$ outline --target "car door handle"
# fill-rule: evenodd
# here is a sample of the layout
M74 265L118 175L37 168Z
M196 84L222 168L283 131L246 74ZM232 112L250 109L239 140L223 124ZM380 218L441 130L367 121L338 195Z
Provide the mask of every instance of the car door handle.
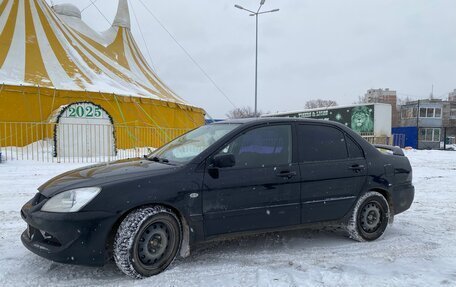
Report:
M355 171L363 170L365 167L364 165L360 165L356 164L357 165L353 165L347 168Z
M290 179L297 175L298 174L294 171L283 171L276 175L279 177L284 177Z

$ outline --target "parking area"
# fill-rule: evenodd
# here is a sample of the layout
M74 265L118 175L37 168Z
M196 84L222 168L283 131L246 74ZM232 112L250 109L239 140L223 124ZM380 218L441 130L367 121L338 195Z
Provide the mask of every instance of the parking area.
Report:
M79 167L84 164L37 163L29 161L14 161L2 163L0 169L0 286L139 286L367 286L456 286L456 280L456 203L456 152L434 151L413 151L406 151L414 169L414 183L416 187L416 197L411 209L397 216L394 223L379 241L368 243L357 243L331 231L305 230L270 234L214 243L193 251L191 257L176 261L169 270L157 276L141 281L133 281L120 273L112 263L102 268L92 268L59 264L48 261L31 253L22 246L19 235L26 227L19 214L20 206L34 195L37 187L53 176L70 169Z

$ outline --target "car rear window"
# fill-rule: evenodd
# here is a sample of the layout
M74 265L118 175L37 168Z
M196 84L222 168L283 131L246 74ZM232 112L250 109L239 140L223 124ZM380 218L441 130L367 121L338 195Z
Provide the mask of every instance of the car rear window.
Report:
M339 160L348 158L347 148L344 135L340 130L329 126L321 125L298 125L299 155L300 162L326 161L331 160Z
M363 151L359 146L353 139L346 135L347 136L345 136L350 159L351 158L360 158L364 157L364 155Z

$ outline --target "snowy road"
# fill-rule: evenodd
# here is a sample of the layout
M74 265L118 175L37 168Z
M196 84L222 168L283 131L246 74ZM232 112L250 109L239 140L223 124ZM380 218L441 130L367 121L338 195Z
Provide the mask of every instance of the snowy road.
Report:
M155 277L140 281L131 280L122 275L113 263L101 268L92 268L57 264L36 256L25 249L20 242L20 234L26 227L19 214L20 207L35 194L36 187L51 177L66 170L82 166L77 164L44 164L28 162L10 162L0 165L0 286L218 286L410 286L456 286L456 152L428 151L409 151L408 155L414 168L414 183L416 187L415 201L410 210L396 217L394 223L380 240L370 243L356 243L338 234L322 231L309 230L278 233L216 243L194 251L190 257L174 263L168 271Z

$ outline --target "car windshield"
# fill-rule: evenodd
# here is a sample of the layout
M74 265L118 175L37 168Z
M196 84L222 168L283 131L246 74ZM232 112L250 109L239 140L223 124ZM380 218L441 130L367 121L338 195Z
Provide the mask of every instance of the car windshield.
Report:
M212 125L208 125L200 127L174 140L148 155L147 158L152 160L182 164L186 164L222 137L240 125L241 124L216 124Z

